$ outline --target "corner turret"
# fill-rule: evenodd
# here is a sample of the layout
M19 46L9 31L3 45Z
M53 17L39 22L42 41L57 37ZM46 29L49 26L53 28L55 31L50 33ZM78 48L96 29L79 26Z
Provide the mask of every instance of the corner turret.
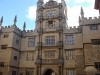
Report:
M38 0L37 5L37 9L41 8L43 6L44 2L43 0Z
M17 16L15 16L14 21L14 25L16 25L17 20Z

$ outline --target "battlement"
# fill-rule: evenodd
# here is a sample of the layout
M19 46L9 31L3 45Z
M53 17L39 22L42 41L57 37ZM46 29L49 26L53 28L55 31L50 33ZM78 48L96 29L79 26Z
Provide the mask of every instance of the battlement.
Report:
M26 32L28 33L33 32L35 31L33 30L27 30Z
M8 26L2 26L3 29L10 28L12 28L10 25Z
M79 25L86 25L95 24L99 24L100 22L100 16L96 17L87 17L89 18L86 17L82 19L79 21Z
M79 26L70 26L72 27L68 27L64 29L64 33L77 33L81 32L81 27Z
M19 34L21 34L22 30L20 29L15 25L10 25L6 26L2 26L2 31L5 32L15 32Z
M78 26L70 26L66 29L78 29L80 27Z

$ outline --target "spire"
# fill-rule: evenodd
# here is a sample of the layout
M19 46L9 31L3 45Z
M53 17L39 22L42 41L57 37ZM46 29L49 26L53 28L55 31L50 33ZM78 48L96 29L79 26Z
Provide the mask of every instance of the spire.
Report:
M80 15L79 17L79 23L81 20Z
M82 20L84 17L84 12L82 6L81 9L81 14L80 12L81 15Z
M3 21L3 16L2 16L0 21L0 25L2 25Z
M2 15L1 20L0 22L3 23L3 17Z
M16 25L17 19L17 14L14 19L14 25Z
M24 32L26 27L26 22L24 22L23 29Z
M0 34L1 36L2 29L3 17L2 15L0 22Z

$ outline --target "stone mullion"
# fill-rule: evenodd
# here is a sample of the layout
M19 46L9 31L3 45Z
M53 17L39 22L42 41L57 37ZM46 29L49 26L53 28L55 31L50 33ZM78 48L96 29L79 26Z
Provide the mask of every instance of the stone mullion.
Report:
M39 47L38 52L39 58L41 58L42 52L41 53L42 45L42 34L41 34L42 22L40 20L40 27L39 40L39 45L40 49Z
M61 33L59 33L59 47L60 45L61 37ZM59 58L61 58L61 48L59 48Z
M62 30L60 30L61 28L61 20L59 18L59 31L60 29L59 34L59 43L61 47L59 48L59 52L60 56L59 54L60 58L62 58L62 40L63 42L62 38L63 40L62 35Z

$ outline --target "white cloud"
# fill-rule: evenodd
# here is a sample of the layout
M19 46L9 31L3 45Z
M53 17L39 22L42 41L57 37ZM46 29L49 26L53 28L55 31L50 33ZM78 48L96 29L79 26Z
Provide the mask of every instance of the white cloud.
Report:
M80 13L80 7L72 7L74 8L68 7L68 15L67 13L68 17L68 26L78 26L78 17Z
M67 8L68 12L67 16L68 14L68 26L78 26L79 24L78 23L78 19L80 15L80 10L81 6L74 5L74 7L71 7L67 6L68 10ZM85 17L92 17L99 16L99 12L98 11L94 9L94 1L89 0L87 1L90 2L91 2L91 6L85 7L83 5L83 9L85 14L84 13ZM33 21L34 20L36 19L36 6L30 6L28 9L28 14L26 15L29 19ZM74 0L78 3L80 3L82 1L83 2L88 0L86 0ZM46 2L49 0L44 0ZM65 0L68 1L70 0ZM58 0L56 0L56 1L57 1ZM59 1L60 1L61 0L59 0Z
M33 21L34 20L36 19L36 6L30 6L27 11L29 12L27 14L26 17Z
M79 24L78 23L78 19L80 15L80 10L81 6L77 6L77 5L73 7L69 7L68 5L68 26L78 26ZM85 2L90 2L91 4L91 6L85 7L83 5L84 15L84 16L88 18L89 17L98 17L99 16L99 12L98 11L94 9L94 0L75 0L76 3L81 3L87 1Z

